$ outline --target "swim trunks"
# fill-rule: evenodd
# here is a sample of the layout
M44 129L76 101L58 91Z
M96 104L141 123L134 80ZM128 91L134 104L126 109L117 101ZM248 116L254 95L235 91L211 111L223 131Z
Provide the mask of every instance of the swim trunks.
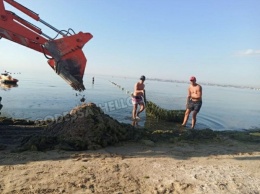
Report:
M138 104L143 104L144 103L143 98L142 96L132 96L132 103L133 105Z
M194 101L190 100L188 106L188 108L189 110L199 112L202 105L202 101Z

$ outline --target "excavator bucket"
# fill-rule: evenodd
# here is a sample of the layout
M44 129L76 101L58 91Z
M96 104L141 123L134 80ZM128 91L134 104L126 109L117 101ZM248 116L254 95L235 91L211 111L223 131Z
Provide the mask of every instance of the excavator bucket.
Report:
M47 49L53 58L48 61L49 64L54 70L60 76L77 91L81 91L85 90L83 82L83 78L87 60L82 50L83 46L93 37L90 33L84 33L80 32L74 35L68 36L58 39L49 41L44 44L44 48Z

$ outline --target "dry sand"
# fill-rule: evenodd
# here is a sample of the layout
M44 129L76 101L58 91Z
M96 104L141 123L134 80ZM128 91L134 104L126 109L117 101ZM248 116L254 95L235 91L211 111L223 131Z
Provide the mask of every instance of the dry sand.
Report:
M255 144L243 143L227 139L220 142L204 143L190 143L180 142L176 143L154 144L149 145L149 142L125 142L118 145L98 150L82 151L73 152L56 150L44 152L29 151L18 153L13 153L9 150L4 150L0 151L0 193L17 193L21 194L28 193L63 193L76 194L82 193L119 194L132 193L136 194L169 193L192 193L190 194L202 193L213 194L230 193L256 194L260 192L260 149L259 144Z

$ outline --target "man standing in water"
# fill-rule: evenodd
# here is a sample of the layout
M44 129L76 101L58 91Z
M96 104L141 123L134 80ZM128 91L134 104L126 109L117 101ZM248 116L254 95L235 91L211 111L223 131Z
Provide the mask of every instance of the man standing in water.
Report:
M190 85L188 89L188 93L186 106L186 110L182 126L186 126L189 116L189 115L193 110L192 120L191 129L194 129L196 122L196 117L198 112L199 112L202 105L202 87L198 84L196 83L196 79L193 75L190 79L191 84Z
M132 95L132 102L133 106L132 115L132 119L140 119L139 116L139 115L145 108L144 100L145 94L145 89L144 91L145 84L144 86L145 77L143 74L140 78L140 81L135 84L134 87L134 91ZM137 111L138 106L139 104L140 108L138 112Z

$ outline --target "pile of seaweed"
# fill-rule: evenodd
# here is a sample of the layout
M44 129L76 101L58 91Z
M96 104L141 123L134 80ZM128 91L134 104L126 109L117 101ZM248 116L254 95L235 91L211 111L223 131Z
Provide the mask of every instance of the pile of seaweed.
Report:
M70 113L63 117L61 117L54 121L52 120L46 121L46 126L42 134L29 137L22 140L20 150L48 150L52 149L75 150L80 150L97 149L111 145L113 145L121 141L132 140L138 139L142 134L142 130L139 130L129 124L120 123L108 115L103 113L103 111L93 103L85 103L81 105L74 108Z
M155 118L159 120L169 121L178 122L178 123L183 121L185 110L167 110L160 107L154 103L150 101L147 101L146 104L146 115L149 117Z

